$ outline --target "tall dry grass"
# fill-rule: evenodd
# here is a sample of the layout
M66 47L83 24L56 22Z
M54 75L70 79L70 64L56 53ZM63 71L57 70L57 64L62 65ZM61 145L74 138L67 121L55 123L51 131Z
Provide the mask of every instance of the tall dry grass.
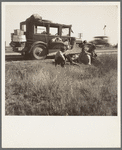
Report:
M73 115L100 116L105 115L109 116L113 115L113 116L117 115L117 59L116 55L100 55L99 60L103 62L97 67L93 66L89 66L81 64L81 67L66 65L64 69L59 66L55 68L53 64L47 63L41 63L38 61L35 63L31 61L27 63L15 63L6 65L6 80L5 103L5 107L6 115L63 115Z

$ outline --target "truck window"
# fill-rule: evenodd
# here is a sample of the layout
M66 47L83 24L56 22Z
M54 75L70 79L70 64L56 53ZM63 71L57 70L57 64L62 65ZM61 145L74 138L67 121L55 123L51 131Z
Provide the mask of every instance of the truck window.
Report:
M35 29L35 33L40 34L46 34L47 32L46 31L46 27L42 26L36 26Z
M50 31L49 31L51 35L58 35L58 28L54 27L50 27Z
M62 36L69 36L69 28L62 28Z

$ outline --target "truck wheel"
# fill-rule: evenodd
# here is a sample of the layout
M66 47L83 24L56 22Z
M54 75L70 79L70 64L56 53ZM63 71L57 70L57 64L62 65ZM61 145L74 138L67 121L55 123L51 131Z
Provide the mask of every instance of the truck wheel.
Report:
M47 55L47 51L46 47L40 44L35 46L34 47L32 50L31 54L33 59L42 60L40 59L45 59Z

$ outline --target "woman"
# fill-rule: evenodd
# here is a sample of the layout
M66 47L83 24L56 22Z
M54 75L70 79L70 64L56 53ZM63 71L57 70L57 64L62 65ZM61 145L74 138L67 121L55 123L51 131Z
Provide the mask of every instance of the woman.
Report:
M78 58L78 62L81 63L87 64L91 65L91 53L88 52L87 49L88 51L87 41L86 40L80 44L81 49L82 47L82 52L80 54Z

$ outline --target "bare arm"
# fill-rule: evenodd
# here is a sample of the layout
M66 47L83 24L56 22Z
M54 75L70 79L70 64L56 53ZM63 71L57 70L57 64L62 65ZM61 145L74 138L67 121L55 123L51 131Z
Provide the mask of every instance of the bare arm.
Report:
M91 55L91 53L85 51L86 54Z
M60 51L58 51L55 56L55 60L56 59L59 57L61 57L65 62L65 58L62 52Z
M64 61L65 61L65 57L64 57L63 53L60 53L60 54Z

